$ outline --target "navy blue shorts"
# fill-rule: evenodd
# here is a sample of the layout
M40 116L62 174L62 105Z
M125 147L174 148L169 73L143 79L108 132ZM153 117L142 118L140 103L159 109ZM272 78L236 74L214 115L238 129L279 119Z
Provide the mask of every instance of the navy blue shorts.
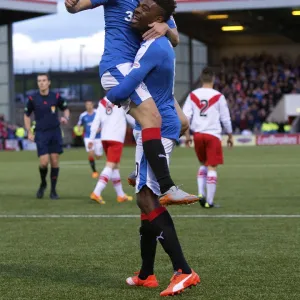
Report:
M35 141L37 146L37 150L38 156L42 156L42 155L55 153L59 154L63 153L63 148L62 133L60 128L56 128L56 129L45 131L37 131L35 134Z

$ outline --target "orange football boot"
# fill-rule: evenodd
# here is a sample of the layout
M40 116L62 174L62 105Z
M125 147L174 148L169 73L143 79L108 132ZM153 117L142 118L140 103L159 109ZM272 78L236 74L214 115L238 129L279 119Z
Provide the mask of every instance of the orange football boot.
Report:
M99 177L99 173L97 172L93 172L92 174L92 178L96 179L97 178Z
M105 204L105 202L102 197L103 196L98 196L94 193L93 192L90 196L90 199L100 204Z
M183 292L186 288L191 288L189 287L196 286L199 282L200 284L200 279L199 275L192 270L192 274L184 274L183 275L182 270L178 270L172 277L170 281L171 281L169 285L166 290L162 291L159 296L171 296L179 294Z
M121 203L123 202L132 201L133 199L133 197L131 196L129 196L125 194L124 196L118 196L117 198L117 202Z
M135 272L136 276L130 277L126 279L126 283L131 286L140 286L152 288L158 287L159 284L155 275L150 275L144 280L140 279L138 276L139 272Z
M176 186L172 186L167 192L163 194L159 197L159 201L162 206L173 205L180 205L187 204L185 205L192 204L199 201L199 197L195 195L189 194L180 189Z

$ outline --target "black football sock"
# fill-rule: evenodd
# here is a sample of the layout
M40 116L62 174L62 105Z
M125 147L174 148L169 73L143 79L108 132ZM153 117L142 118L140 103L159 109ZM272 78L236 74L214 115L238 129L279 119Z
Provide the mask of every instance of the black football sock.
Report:
M142 260L142 266L139 275L138 275L140 279L145 280L149 275L153 275L154 273L154 265L157 243L156 236L155 232L154 232L151 224L148 220L147 215L143 214L141 216L140 239L141 256Z
M142 135L143 149L147 160L152 169L155 176L160 187L160 190L162 194L169 190L171 187L175 185L170 176L170 174L166 155L161 139L161 132L160 128L148 128L142 130Z
M89 157L89 161L91 168L93 172L96 172L95 161L93 157Z
M56 186L59 172L59 168L51 168L51 175L50 173L51 179L51 191L55 191L56 190Z
M41 186L45 187L46 185L46 178L48 170L48 168L46 167L44 168L40 166L39 169L41 181Z
M172 262L174 270L178 271L180 268L184 274L189 274L192 272L191 269L186 261L181 248L174 225L173 221L170 215L167 210L163 207L158 207L147 216L149 220L153 226L153 228L156 232L157 237L166 253L168 254Z

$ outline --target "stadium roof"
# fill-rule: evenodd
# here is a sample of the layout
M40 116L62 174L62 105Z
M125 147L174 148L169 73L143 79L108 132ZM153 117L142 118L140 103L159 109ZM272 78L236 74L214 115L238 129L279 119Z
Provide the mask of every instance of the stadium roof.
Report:
M252 44L277 44L300 43L300 37L299 32L300 24L300 16L292 15L292 10L297 8L296 2L300 5L300 0L275 0L273 1L267 0L188 0L177 0L178 4L177 13L175 17L180 32L184 33L207 44L233 45ZM222 26L242 26L244 30L237 32L226 32L222 31ZM220 16L224 18L209 19L214 15Z
M300 0L177 0L178 5L177 8L177 12L206 11L234 10L249 9L261 9L289 7L300 7Z
M57 1L47 0L0 0L0 25L7 24L31 18L49 14L56 13L57 5Z

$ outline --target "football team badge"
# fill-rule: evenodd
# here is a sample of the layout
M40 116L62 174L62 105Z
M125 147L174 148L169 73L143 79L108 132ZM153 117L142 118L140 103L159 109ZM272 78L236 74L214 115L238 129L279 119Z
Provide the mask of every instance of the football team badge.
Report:
M54 114L56 110L56 106L51 106L51 110L53 114Z

